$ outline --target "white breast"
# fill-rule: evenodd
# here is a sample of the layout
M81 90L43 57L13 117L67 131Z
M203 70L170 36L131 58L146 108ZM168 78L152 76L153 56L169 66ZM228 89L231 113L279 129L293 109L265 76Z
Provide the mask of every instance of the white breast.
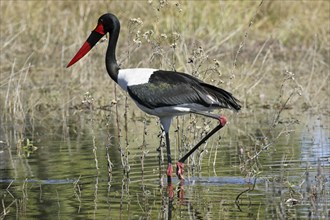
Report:
M120 69L118 75L118 83L121 88L126 91L127 91L127 87L129 86L147 83L148 82L150 77L157 69L145 68L136 68L132 69Z

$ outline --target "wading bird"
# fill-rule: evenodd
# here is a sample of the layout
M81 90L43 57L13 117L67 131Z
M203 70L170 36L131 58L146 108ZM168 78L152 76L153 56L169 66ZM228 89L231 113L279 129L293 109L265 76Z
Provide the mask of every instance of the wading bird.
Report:
M238 100L230 93L222 89L206 83L192 76L185 73L146 68L121 69L117 63L116 58L116 46L120 30L120 23L116 16L110 13L106 13L99 18L97 25L83 45L67 66L68 68L75 63L91 50L92 47L105 35L109 33L110 37L105 59L106 68L109 75L123 90L127 91L138 107L145 112L159 117L165 134L168 167L167 172L168 182L171 183L171 178L173 170L170 149L169 129L173 117L189 113L199 114L219 120L219 125L209 133L194 147L183 157L177 163L177 168L176 173L179 179L183 179L183 175L184 161L203 143L211 136L226 124L227 120L224 116L222 116L209 113L215 109L226 108L238 111L241 107Z

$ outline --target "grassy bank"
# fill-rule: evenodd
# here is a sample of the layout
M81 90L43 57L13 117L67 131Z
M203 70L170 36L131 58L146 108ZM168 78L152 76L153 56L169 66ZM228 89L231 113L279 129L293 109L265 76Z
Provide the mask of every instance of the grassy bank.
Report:
M104 63L104 54L107 43L101 43L85 58L71 69L65 69L66 65L94 27L99 16L105 12L111 12L117 15L122 25L117 54L122 67L151 67L188 72L200 78L231 91L241 100L244 106L243 112L248 113L256 108L279 109L294 109L295 114L311 109L328 113L329 93L328 84L329 80L329 1L265 1L260 5L260 1L209 1L205 2L199 1L131 1L127 2L115 1L1 1L1 21L0 28L1 38L0 91L1 121L25 126L45 119L54 124L65 121L72 111L86 107L82 102L86 97L86 92L93 97L93 108L105 108L116 103L119 108L123 109L126 95L120 91L114 92L115 85L106 74ZM131 109L135 112L136 107L132 105ZM136 114L142 115L137 109Z
M156 119L141 112L127 96L111 80L105 71L104 56L108 41L99 44L83 59L69 69L64 68L96 25L98 17L105 12L113 12L121 22L121 33L118 45L117 58L122 68L149 67L187 72L201 79L230 91L242 102L243 108L239 114L224 111L230 122L223 131L213 137L187 160L186 174L193 176L233 176L232 170L237 170L238 176L246 178L263 176L271 184L269 191L273 193L269 200L278 217L284 219L285 203L308 205L318 214L312 216L328 216L327 205L326 170L319 159L328 153L314 154L312 159L318 159L317 172L301 152L303 147L325 149L326 141L322 142L329 129L326 125L329 119L330 5L330 1L265 1L203 1L63 1L1 1L0 6L0 148L4 172L22 173L19 177L30 178L26 172L37 162L24 160L31 155L44 162L35 167L43 167L47 162L58 178L65 172L69 178L80 175L73 190L80 193L80 178L82 174L94 179L94 173L101 174L107 172L101 179L117 175L129 180L129 173L139 184L145 170L154 185L158 168L160 176L165 173L164 156L165 149ZM193 144L213 128L216 122L193 114L174 119L171 137L173 159L176 160L190 149ZM12 213L25 214L26 210L18 208L29 200L23 200L2 196L3 217L9 209ZM254 189L253 185L246 190L229 198L224 207L229 210L235 197L237 203ZM80 161L83 147L95 160ZM259 207L257 217L265 211L258 201L254 207ZM89 188L96 188L87 199L94 197L98 188L96 184ZM81 167L81 163L92 170L87 174ZM18 176L11 174L0 179L14 179ZM34 193L38 204L41 200L41 195ZM69 165L60 161L64 158L70 161ZM78 169L69 175L66 171L72 169ZM151 166L145 162L156 159ZM222 170L226 166L230 171ZM50 174L47 178L55 178ZM295 177L292 181L288 177Z

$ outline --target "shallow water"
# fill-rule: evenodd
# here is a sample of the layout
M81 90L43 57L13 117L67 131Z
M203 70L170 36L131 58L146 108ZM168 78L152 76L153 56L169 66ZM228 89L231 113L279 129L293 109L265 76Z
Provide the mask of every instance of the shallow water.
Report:
M44 129L48 125L35 124L33 128L25 128L25 134L33 143L29 145L26 141L18 148L16 135L17 129L12 125L2 124L0 150L1 217L12 219L16 218L71 219L248 219L310 218L323 219L329 218L330 190L330 151L329 116L307 116L295 119L300 123L282 121L272 130L269 124L274 114L266 111L252 115L231 115L232 121L218 133L191 158L186 162L185 173L185 181L179 181L174 175L172 187L167 185L166 171L166 161L159 162L160 151L165 152L165 147L160 147L159 129L155 118L147 118L147 122L140 121L128 122L127 127L122 126L124 119L120 119L122 136L118 137L114 115L93 115L81 112L79 118L55 129ZM189 115L176 121L173 125L171 139L173 160L177 161L188 148L199 139L200 131L196 132L196 126L189 127ZM268 146L257 157L253 158L263 146ZM196 125L204 125L201 118ZM112 166L108 165L110 159Z

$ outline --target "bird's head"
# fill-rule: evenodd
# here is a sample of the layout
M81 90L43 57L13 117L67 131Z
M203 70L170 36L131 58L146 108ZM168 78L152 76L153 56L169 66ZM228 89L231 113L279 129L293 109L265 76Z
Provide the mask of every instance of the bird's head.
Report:
M78 61L88 53L96 44L106 33L110 33L110 38L114 31L115 30L116 30L116 34L118 34L120 28L120 24L119 21L116 16L110 13L106 13L99 18L98 21L96 28L92 31L90 35L86 41L76 54L72 59L67 66L67 68L71 66Z

